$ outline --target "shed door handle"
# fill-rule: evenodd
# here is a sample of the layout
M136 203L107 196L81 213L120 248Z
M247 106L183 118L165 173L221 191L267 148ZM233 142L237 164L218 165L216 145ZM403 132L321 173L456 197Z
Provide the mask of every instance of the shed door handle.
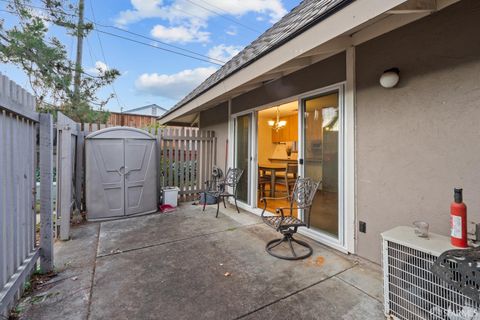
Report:
M126 167L122 166L120 168L116 170L119 175L122 176L126 173L122 173L121 171L123 167L123 169Z

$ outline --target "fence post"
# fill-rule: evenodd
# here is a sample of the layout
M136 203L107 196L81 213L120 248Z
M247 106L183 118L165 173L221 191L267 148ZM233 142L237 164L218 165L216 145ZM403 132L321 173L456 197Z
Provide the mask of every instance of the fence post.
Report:
M83 155L84 145L84 133L81 129L81 125L77 123L77 133L78 131L76 142L76 158L75 162L76 166L75 171L75 197L76 207L80 212L84 208L82 199L85 197L82 193L83 189L84 171Z
M65 241L70 239L70 224L72 197L72 158L71 151L72 138L70 124L58 121L59 128L56 129L60 131L60 141L57 140L57 143L60 155L59 159L61 160L57 165L57 175L59 179L57 179L57 188L59 192L59 196L57 198L57 220L60 212L60 239Z
M53 127L52 116L49 114L39 114L40 126L40 137L39 142L40 148L39 152L40 156L39 160L40 164L40 264L41 272L45 273L53 271L54 266L53 241L53 214L52 210L53 206L52 201L53 169Z

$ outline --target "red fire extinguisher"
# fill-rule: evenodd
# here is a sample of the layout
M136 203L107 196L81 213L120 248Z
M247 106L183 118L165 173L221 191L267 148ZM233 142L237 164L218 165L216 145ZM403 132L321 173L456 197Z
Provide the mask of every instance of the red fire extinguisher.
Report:
M451 244L457 247L464 248L468 247L467 238L467 210L466 206L463 202L462 188L454 188L454 202L452 202L450 209L451 215L450 219L451 229Z

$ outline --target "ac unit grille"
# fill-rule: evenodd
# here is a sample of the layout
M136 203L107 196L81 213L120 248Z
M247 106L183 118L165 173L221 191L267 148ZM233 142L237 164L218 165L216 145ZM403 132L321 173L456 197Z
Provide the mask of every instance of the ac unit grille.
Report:
M398 319L413 320L419 320L424 319L433 320L456 319L472 319L471 314L477 314L480 306L469 298L456 290L430 272L431 267L437 257L427 253L390 241L385 241L387 257L386 261L385 276L388 281L385 288L388 292L386 294L387 312Z

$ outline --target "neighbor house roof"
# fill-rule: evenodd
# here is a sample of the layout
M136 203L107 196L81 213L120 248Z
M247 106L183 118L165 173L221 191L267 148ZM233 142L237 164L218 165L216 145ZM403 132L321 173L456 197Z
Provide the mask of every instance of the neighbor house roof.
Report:
M159 106L156 104L152 104L148 105L132 109L126 110L125 109L124 113L130 113L147 109L156 108L162 110L163 112L167 112L168 110L164 108Z
M178 109L231 75L252 63L255 61L321 21L354 0L304 0L296 7L250 44L247 46L202 83L162 116L163 117Z

